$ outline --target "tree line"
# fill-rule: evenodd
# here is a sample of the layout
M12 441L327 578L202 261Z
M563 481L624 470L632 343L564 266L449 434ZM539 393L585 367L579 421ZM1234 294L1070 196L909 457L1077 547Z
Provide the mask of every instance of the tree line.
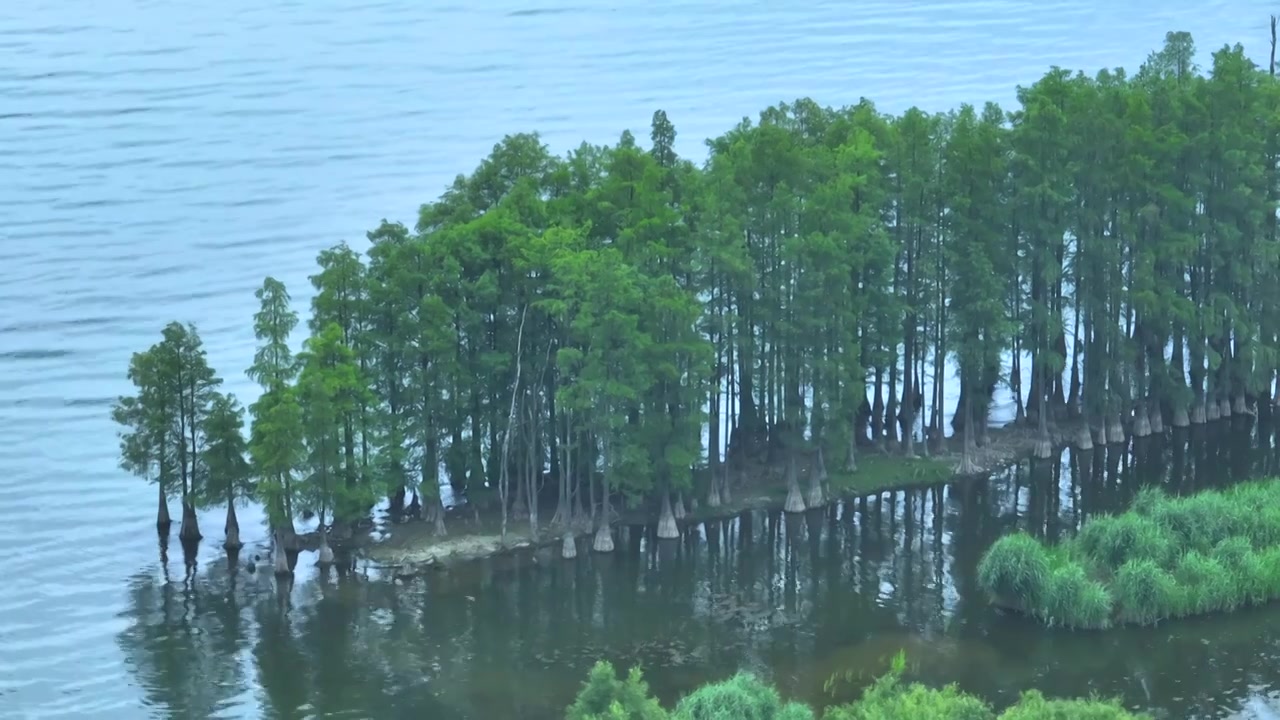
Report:
M294 517L314 511L324 527L351 527L385 497L393 513L421 515L445 532L442 481L473 503L492 502L533 529L592 527L597 551L609 551L617 503L650 503L661 510L660 535L671 536L688 499L721 506L752 463L781 463L793 511L824 502L826 469L853 473L859 451L937 454L953 429L962 472L972 472L997 387L1011 391L1018 421L1037 429L1039 454L1048 455L1057 429L1080 428L1079 444L1113 443L1270 407L1280 328L1276 209L1280 85L1236 44L1214 52L1208 73L1196 67L1193 39L1178 31L1132 75L1118 68L1089 75L1056 67L1017 93L1017 108L964 105L946 113L880 112L870 100L834 109L806 99L769 108L710 141L701 165L676 155L674 125L662 110L653 115L647 149L628 131L612 146L583 145L556 157L535 133L506 136L470 175L459 175L437 201L422 206L415 227L384 221L368 235L367 253L342 244L320 252L303 350L289 347L299 319L282 282L266 278L253 328L260 343L248 374L263 387L242 437L243 410L208 366L195 327L172 323L156 346L133 357L128 371L138 393L117 403L123 467L159 482L162 527L168 524L165 497L182 498L184 539L197 538L195 507L226 502L229 543L239 496L263 501L280 544L291 547ZM811 470L808 490L801 494L796 467L801 456ZM945 399L958 388L960 403L948 419Z

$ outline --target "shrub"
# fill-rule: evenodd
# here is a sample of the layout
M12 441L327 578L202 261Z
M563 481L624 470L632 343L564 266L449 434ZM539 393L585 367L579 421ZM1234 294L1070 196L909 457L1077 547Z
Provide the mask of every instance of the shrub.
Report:
M1253 546L1247 538L1240 536L1226 538L1218 543L1213 549L1211 557L1229 570L1240 567L1246 558L1253 555Z
M994 720L995 716L989 706L978 698L961 693L955 686L933 689L919 684L901 685L896 683L884 684L877 682L864 696L862 700L854 704L828 709L823 720Z
M1237 580L1216 560L1193 550L1185 555L1180 561L1174 574L1182 596L1180 604L1182 614L1194 614L1233 609L1239 605Z
M703 686L679 702L672 718L679 720L813 720L812 711L806 706L795 703L784 704L775 689L747 673L740 673L727 680Z
M1130 506L1130 510L1139 515L1149 517L1155 509L1168 501L1168 495L1161 489L1154 486L1149 486L1141 489L1137 492Z
M1112 584L1112 593L1121 621L1143 624L1155 623L1175 613L1182 603L1174 578L1167 572L1150 560L1132 560L1127 562L1118 570Z
M983 557L978 568L978 580L980 587L995 601L1020 603L1027 610L1040 607L1043 601L1050 572L1050 559L1045 547L1038 541L1024 532L1003 537L994 544Z
M1235 504L1223 494L1207 492L1198 495L1168 501L1153 510L1152 518L1170 530L1184 549L1207 552L1220 541L1237 533L1247 524L1245 509Z
M1049 578L1042 617L1049 625L1058 625L1071 628L1100 629L1109 627L1114 606L1110 594L1102 584L1088 578L1083 567L1077 563L1071 562L1054 569Z
M1099 517L1085 524L1078 535L1077 542L1081 551L1100 567L1115 570L1131 559L1147 559L1164 566L1172 554L1173 544L1169 531L1152 519L1133 514L1124 515Z
M1019 702L1000 715L998 720L1141 720L1148 716L1132 714L1121 706L1118 701L1085 700L1048 700L1040 692L1032 690L1024 693Z
M599 661L590 671L587 680L574 702L566 711L566 720L667 720L668 716L657 700L653 698L639 668L633 667L625 681L618 678L612 665L606 661Z

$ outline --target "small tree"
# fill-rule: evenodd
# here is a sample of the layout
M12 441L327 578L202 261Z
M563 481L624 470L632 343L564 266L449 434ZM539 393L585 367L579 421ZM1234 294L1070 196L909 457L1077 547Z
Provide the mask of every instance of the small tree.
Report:
M633 667L625 680L619 678L611 664L606 661L600 661L591 670L587 680L574 702L566 711L566 720L666 720L668 714L651 695L640 668Z
M229 552L242 548L235 508L237 502L251 495L253 488L251 480L253 474L247 459L248 445L242 433L244 422L244 412L234 395L215 394L207 420L205 431L207 444L203 452L203 460L208 476L203 504L226 503L227 514L224 529L225 533L224 546Z

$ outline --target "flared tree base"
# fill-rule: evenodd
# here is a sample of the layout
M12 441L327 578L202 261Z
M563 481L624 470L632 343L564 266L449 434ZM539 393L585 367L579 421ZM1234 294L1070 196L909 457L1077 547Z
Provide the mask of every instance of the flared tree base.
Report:
M577 556L577 549L575 537L571 532L565 532L562 538L561 557L564 559L575 559Z
M614 551L614 544L609 525L607 523L599 526L594 538L593 545L593 551L599 553L610 553Z
M798 484L792 482L789 486L783 510L789 513L803 513L806 509L805 503L802 497Z
M1165 431L1163 419L1163 414L1161 410L1157 405L1153 405L1149 410L1148 415L1149 428L1153 435L1163 435Z
M1091 451L1094 447L1091 434L1087 426L1082 426L1076 431L1075 446L1076 448L1083 451Z

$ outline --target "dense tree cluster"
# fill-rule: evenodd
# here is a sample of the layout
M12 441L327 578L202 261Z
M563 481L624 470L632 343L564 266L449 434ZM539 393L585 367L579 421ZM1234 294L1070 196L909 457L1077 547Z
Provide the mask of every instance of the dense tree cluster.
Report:
M952 424L965 457L983 438L995 388L1011 389L1019 420L1036 424L1046 453L1053 426L1070 421L1087 430L1082 443L1118 441L1246 411L1257 396L1269 407L1280 321L1275 212L1280 86L1236 46L1216 51L1207 74L1196 69L1190 36L1173 32L1136 74L1107 69L1092 76L1056 68L1018 94L1017 109L966 106L938 115L913 109L891 117L866 100L838 110L804 100L772 107L709 142L702 166L676 156L671 120L656 112L647 150L628 132L612 147L585 144L558 158L533 133L505 137L469 176L459 176L438 201L422 207L415 228L385 221L370 234L367 254L342 245L321 252L304 350L293 357L288 340L298 321L282 283L267 278L254 328L261 344L250 371L264 393L252 406L248 450L258 493L286 536L296 513L312 511L337 522L359 519L384 495L395 512L422 510L444 532L441 479L476 503L487 497L540 528L539 497L555 500L552 526L594 522L597 549L609 550L613 502L646 500L662 508L661 534L671 534L688 497L719 505L748 462L782 462L792 510L822 502L826 466L852 471L861 445L910 454L937 452ZM185 499L215 485L221 499L234 499L243 476L227 427L239 410L200 363L172 372L153 367L191 354L195 331L172 326L158 346L136 357L130 371L140 393L118 407L125 463ZM807 493L798 491L796 457L804 453L814 471ZM951 382L960 390L955 418L943 417Z

